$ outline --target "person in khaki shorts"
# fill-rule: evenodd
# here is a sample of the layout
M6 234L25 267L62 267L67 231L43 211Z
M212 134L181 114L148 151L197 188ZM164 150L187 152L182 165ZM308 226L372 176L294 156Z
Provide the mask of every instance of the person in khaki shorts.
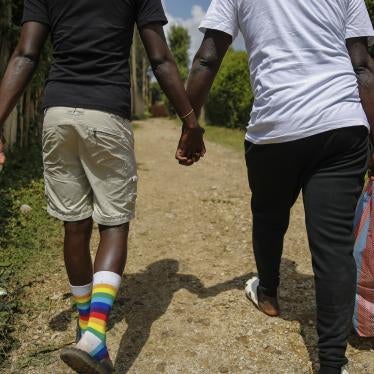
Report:
M48 201L48 212L53 216L64 221L79 221L92 217L98 224L107 226L120 225L134 218L137 181L133 131L129 121L119 116L102 111L64 107L53 107L46 110L43 127L43 148L44 170L46 197Z
M76 347L62 350L61 358L74 370L80 373L109 373L114 371L106 345L106 327L111 309L119 288L126 260L129 221L134 217L137 179L133 133L129 119L131 106L129 57L135 23L136 24L158 81L183 121L183 128L176 155L180 164L190 166L205 154L203 135L166 42L162 26L167 22L160 0L108 0L104 2L96 0L25 0L20 41L11 59L0 86L0 129L26 87L36 68L39 56L50 32L54 49L54 59L46 85L44 102L43 149L46 194L49 214L65 222L64 256L72 294L79 313L79 330ZM94 264L92 264L89 247L93 220L99 224L100 241ZM3 147L0 141L0 165L5 163Z

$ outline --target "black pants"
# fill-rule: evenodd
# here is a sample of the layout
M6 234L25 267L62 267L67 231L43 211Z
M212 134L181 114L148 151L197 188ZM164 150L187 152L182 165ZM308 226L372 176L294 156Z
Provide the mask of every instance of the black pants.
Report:
M345 355L353 312L356 286L356 269L353 254L354 239L353 232L353 221L357 202L363 187L368 155L368 131L363 125L330 131L310 137L291 142L265 145L245 144L249 184L252 192L253 234L253 247L262 291L269 296L275 296L279 285L279 270L283 247L283 240L289 224L290 210L302 190L303 196L307 231L315 278L317 310L317 326L319 337L319 354L321 366L321 374L340 373L340 368L348 362Z

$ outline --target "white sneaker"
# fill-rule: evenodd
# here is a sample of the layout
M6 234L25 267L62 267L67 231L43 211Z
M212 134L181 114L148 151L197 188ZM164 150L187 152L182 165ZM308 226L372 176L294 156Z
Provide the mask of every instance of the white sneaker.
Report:
M256 307L260 306L258 304L257 289L259 285L259 281L258 277L253 277L246 282L245 293L248 299L254 303Z
M349 374L349 373L346 366L341 369L341 374Z

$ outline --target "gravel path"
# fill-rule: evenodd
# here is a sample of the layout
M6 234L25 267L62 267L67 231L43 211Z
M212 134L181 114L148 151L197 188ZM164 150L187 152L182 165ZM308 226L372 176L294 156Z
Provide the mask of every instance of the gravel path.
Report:
M136 131L137 153L140 180L137 217L132 226L128 264L119 297L112 315L108 343L118 373L144 374L163 373L202 373L312 373L316 366L315 306L312 273L305 232L302 205L299 200L293 211L292 220L286 240L282 269L282 283L280 295L282 314L280 318L270 319L258 312L244 297L243 282L256 271L251 246L249 199L243 155L215 144L207 143L208 154L202 162L191 168L181 168L173 158L179 131L172 121L155 119L140 122ZM25 297L30 306L30 312L23 317L15 334L21 345L12 355L12 373L71 373L58 359L58 348L74 340L74 327L62 257L58 249L53 267L26 291ZM352 338L349 354L351 361L351 373L374 373L373 341L360 342L357 338ZM97 230L92 245L97 244Z

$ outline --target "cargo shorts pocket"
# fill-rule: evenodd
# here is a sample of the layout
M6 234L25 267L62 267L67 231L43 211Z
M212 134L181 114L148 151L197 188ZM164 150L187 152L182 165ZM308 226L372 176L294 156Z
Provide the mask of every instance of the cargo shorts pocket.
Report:
M91 167L89 169L96 172L100 178L118 178L123 180L125 178L134 175L136 167L135 163L134 146L133 137L125 132L121 133L121 132L106 128L89 128L88 133L88 140L86 146L86 153L85 158L90 160Z

